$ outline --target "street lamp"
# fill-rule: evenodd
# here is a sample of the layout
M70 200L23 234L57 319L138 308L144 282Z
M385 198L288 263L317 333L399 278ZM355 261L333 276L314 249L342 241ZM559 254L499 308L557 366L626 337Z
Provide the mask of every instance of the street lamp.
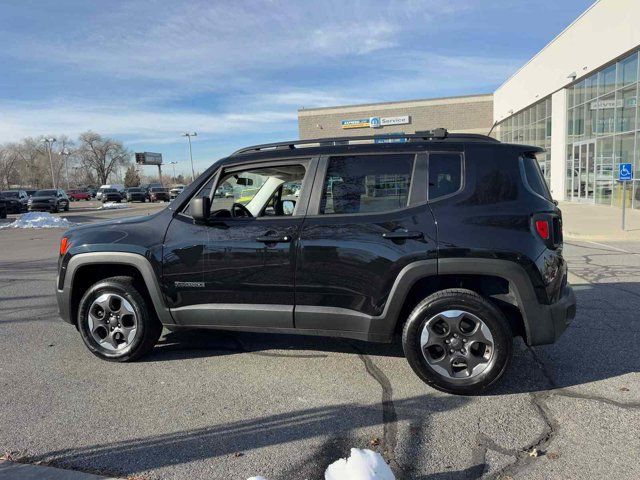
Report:
M68 163L69 157L72 153L66 148L64 148L59 154L65 158L65 164L66 178L67 190L71 189L70 188L69 174Z
M192 181L195 181L195 173L193 163L192 153L191 138L193 136L197 136L197 132L194 132L190 133L185 133L181 136L184 136L188 138L189 144L189 148L191 164L192 172Z
M52 179L53 188L55 189L57 188L56 184L53 164L52 159L52 144L57 141L56 140L55 138L51 137L46 137L41 140L47 144L47 146L50 164Z
M173 171L173 180L175 184L176 178L175 169L175 165L179 164L178 163L177 161L172 161L168 163L171 165L172 165Z

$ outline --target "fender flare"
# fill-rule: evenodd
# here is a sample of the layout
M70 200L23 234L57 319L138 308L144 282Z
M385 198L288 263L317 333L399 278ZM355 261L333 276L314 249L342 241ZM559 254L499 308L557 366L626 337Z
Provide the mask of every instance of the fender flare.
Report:
M76 254L70 259L65 268L63 284L61 290L57 279L57 298L61 317L69 323L75 324L75 319L71 318L71 303L73 283L76 272L81 267L94 264L102 264L125 265L135 268L141 275L144 281L159 319L163 325L171 325L175 323L164 300L158 280L150 263L143 255L135 253L111 251L112 252L89 252Z

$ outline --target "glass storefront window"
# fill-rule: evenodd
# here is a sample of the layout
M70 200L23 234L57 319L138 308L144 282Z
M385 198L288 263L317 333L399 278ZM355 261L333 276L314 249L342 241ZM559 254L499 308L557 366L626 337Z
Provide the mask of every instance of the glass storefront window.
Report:
M617 91L616 100L616 132L626 132L635 130L636 120L637 96L637 88L635 84L632 87Z
M615 89L616 77L616 65L614 64L598 73L598 96L603 95L609 93Z
M541 169L547 182L550 183L550 166L551 126L551 98L547 97L526 109L515 114L499 123L498 133L499 139L504 142L511 142L531 145L545 148L545 152L538 154L537 158Z
M574 95L574 105L577 106L583 103L584 101L583 95L584 87L584 81L582 81L575 86Z
M584 121L585 117L584 110L584 105L580 105L574 109L574 138L579 139L583 138L584 134Z
M638 78L638 51L624 59L618 63L618 80L617 78L618 87L626 86L636 82Z
M596 101L596 107L598 111L597 124L597 133L601 135L609 134L614 132L615 106L615 94L611 94L603 97Z

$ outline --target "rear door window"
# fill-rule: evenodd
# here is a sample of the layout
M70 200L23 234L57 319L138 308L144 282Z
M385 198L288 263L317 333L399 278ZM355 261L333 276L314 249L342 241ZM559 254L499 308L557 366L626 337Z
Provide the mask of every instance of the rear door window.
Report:
M320 214L352 214L385 212L407 207L415 158L414 154L390 154L383 155L336 156L330 158L324 183L320 209Z

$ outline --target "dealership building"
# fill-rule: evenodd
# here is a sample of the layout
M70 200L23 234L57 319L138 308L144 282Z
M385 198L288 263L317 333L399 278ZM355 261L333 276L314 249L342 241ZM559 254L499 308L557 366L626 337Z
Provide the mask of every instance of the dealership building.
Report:
M607 205L621 205L623 197L635 208L640 208L640 118L638 103L640 70L640 0L600 0L595 3L499 87L493 94L411 101L298 110L299 130L301 139L372 134L407 133L441 127L453 132L486 133L497 123L493 135L506 142L530 144L546 148L538 160L555 199ZM631 163L634 179L624 192L618 179L620 164Z

